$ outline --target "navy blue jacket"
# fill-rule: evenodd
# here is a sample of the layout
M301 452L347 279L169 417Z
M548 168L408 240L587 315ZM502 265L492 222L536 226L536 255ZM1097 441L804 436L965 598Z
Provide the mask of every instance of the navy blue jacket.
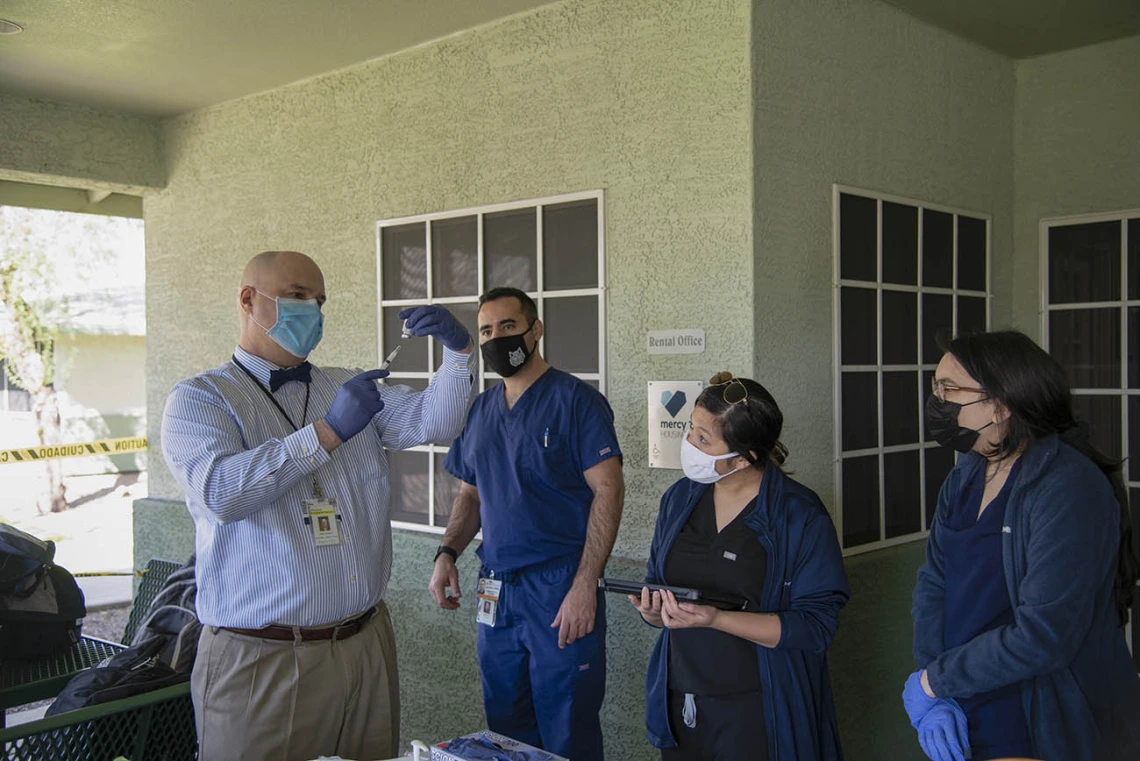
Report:
M763 692L770 761L841 761L842 756L825 654L838 625L838 614L850 597L841 552L832 520L816 494L772 466L765 470L755 506L744 519L768 553L768 566L762 592L761 611L780 615L782 638L775 648L755 647ZM662 583L666 556L708 486L683 478L664 493L649 556L647 582ZM669 726L667 704L669 630L662 629L649 662L646 689L646 723L648 740L659 749L677 746Z
M1037 757L1050 761L1135 761L1140 758L1140 682L1126 646L1113 598L1119 539L1119 508L1107 478L1090 459L1053 436L1032 443L1022 456L1020 472L1012 486L1004 515L1002 548L1004 577L1013 606L1014 623L986 631L963 645L946 651L943 641L943 557L939 539L947 509L958 499L959 492L985 463L975 452L962 457L943 485L927 545L927 562L920 568L913 598L914 656L918 668L926 668L932 691L940 697L966 697L1022 682L1022 701Z

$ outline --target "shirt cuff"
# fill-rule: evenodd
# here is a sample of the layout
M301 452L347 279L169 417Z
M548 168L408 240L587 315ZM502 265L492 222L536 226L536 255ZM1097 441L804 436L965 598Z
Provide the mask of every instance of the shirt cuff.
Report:
M443 354L440 371L456 377L473 376L477 366L476 358L478 354L477 347L473 346L471 353L461 353L443 346Z
M320 444L314 426L311 424L285 437L283 441L287 457L298 464L303 472L310 472L332 460L330 455Z

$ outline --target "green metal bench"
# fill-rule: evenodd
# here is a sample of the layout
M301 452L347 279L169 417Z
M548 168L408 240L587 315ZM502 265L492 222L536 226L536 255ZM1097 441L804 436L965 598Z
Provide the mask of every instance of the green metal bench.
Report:
M197 744L189 682L147 693L61 714L0 731L1 760L12 761L109 761L121 756L133 761L194 761L197 757Z
M168 576L182 565L173 561L152 559L143 572L133 603L121 643L115 643L97 638L84 636L66 652L34 660L0 661L0 728L4 728L4 711L9 708L55 697L76 674L97 664L125 648L129 644L149 607Z

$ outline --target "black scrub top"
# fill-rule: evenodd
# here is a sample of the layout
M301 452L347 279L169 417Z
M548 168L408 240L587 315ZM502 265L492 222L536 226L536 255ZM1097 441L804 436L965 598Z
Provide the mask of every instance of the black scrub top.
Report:
M669 585L733 594L748 599L748 610L758 610L767 570L767 553L754 531L746 525L744 519L755 507L755 498L727 525L717 533L713 488L709 488L698 503L666 557L664 569L665 582ZM761 687L756 645L748 640L709 628L671 630L669 656L669 688L675 691L712 696L730 695L760 691Z

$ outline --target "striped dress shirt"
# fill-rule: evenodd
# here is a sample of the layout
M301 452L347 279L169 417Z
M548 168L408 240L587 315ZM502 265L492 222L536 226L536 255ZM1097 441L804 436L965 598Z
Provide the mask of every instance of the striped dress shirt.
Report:
M270 373L276 366L239 348L234 355L257 379L261 387L232 361L176 385L168 396L160 439L165 460L183 489L196 532L198 616L206 625L257 629L268 625L319 626L350 617L375 605L386 592L392 561L388 451L432 442L445 444L461 432L472 393L471 357L444 349L443 362L426 390L418 393L405 386L381 385L384 407L368 427L329 454L320 445L312 423L327 414L339 387L360 370L313 367L307 417L302 421L307 386L298 380L286 383L272 395L299 428L296 432L266 395ZM314 477L324 495L336 499L341 544L318 547L302 512L302 501L314 497Z

